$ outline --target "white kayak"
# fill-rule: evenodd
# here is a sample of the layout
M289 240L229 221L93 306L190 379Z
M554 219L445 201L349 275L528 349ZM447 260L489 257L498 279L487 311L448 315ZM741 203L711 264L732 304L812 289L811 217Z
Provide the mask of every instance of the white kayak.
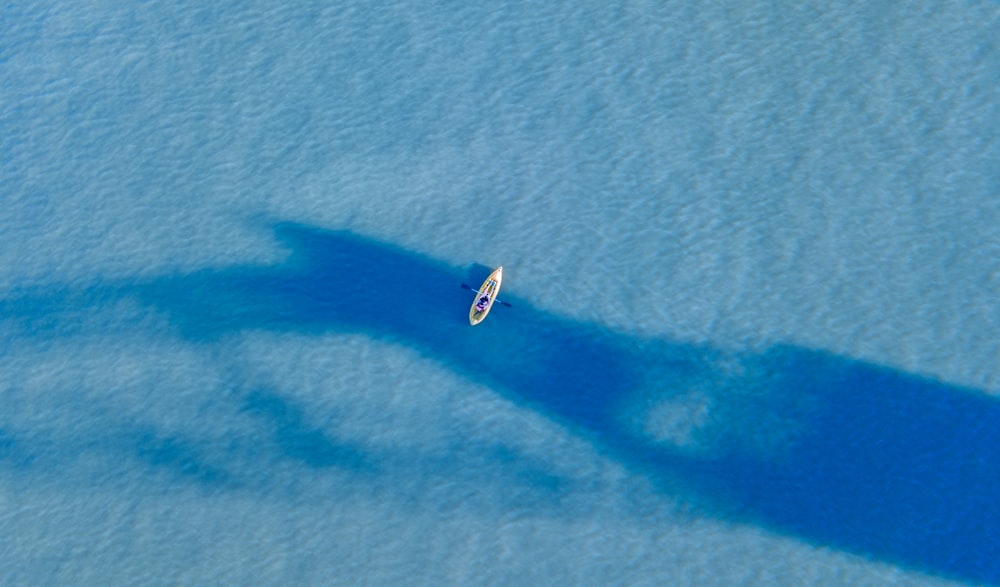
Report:
M503 267L499 266L488 276L478 290L476 298L471 307L469 313L469 318L470 324L474 326L483 321L494 304L502 282L502 271Z

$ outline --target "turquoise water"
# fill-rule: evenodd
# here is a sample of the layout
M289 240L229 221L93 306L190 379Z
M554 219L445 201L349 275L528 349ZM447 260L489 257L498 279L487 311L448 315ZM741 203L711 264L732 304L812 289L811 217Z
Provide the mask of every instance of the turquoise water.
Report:
M1000 377L996 362L1000 187L995 2L861 6L647 3L566 7L505 3L482 8L439 3L164 6L150 4L42 3L0 9L0 229L5 237L0 253L0 514L3 584L618 584L643 585L1000 583L995 547ZM504 265L503 306L475 329L466 324L469 295L458 284L477 283L498 263Z

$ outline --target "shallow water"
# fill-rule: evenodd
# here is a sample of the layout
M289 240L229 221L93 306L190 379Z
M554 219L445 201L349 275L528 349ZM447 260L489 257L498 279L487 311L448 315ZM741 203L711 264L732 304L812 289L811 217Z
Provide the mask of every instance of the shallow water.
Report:
M1000 380L996 359L1000 187L995 3L849 7L635 3L625 6L539 7L513 2L475 9L458 3L186 7L53 2L0 9L0 232L0 470L3 584L619 584L642 585L1000 583L995 544ZM469 296L458 283L476 283L502 262L506 301L475 329L466 324Z

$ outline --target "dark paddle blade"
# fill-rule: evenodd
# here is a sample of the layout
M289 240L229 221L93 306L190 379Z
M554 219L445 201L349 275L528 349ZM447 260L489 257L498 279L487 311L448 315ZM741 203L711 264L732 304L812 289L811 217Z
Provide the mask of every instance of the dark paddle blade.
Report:
M479 293L479 291L464 283L461 283L461 287L466 290L473 291ZM499 299L494 301L508 308L512 308L512 305Z

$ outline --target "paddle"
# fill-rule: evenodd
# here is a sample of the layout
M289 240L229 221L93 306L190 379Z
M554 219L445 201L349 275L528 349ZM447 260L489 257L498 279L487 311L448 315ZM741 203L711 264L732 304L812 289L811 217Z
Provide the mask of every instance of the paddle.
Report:
M480 293L478 290L464 283L461 283L461 288L478 293ZM506 302L496 299L495 302L500 304L511 309L512 305Z

